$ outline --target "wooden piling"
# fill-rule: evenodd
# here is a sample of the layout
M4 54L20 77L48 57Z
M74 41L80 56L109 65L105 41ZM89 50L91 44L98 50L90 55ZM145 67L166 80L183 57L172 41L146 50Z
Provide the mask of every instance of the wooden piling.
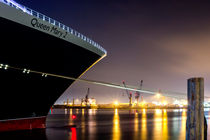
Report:
M186 140L204 140L204 104L203 106L204 100L204 79L202 78L190 78L192 79L188 79L188 92L187 90L188 98L188 110L187 115L186 132Z

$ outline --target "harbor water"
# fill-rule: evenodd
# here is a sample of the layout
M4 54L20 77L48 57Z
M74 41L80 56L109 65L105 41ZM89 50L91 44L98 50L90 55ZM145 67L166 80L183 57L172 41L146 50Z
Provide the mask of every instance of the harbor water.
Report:
M21 131L0 133L0 140L15 139L40 140L47 140L100 140L154 140L185 140L186 132L186 125L187 113L186 109L151 109L149 110L145 109L131 110L109 109L55 109L50 111L47 120L47 128L41 130ZM209 123L210 120L210 110L205 108L205 115ZM208 138L210 138L210 129L208 129Z

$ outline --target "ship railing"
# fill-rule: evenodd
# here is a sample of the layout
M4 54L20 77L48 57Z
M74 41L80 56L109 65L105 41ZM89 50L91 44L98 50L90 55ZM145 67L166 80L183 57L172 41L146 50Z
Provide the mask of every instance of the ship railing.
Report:
M106 54L107 54L107 51L103 48L97 43L95 42L91 39L82 34L71 28L51 18L47 16L36 11L24 6L17 3L12 0L0 0L0 2L2 2L10 6L22 11L23 12L36 17L51 24L60 28L77 37L85 41L94 46L102 51Z

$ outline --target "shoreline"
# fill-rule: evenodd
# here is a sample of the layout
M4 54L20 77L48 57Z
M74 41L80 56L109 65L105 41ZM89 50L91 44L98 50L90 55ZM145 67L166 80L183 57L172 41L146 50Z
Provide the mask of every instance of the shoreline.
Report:
M75 106L59 105L55 105L51 108L54 109L187 109L187 106L180 107L178 106L143 106L145 107L139 106L135 106L131 107L127 106L113 106L103 105L91 106L85 107L87 106L81 106L75 105Z

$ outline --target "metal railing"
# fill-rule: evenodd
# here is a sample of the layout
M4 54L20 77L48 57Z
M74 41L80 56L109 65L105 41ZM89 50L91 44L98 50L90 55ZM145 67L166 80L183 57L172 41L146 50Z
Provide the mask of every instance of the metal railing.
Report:
M89 38L73 29L55 20L47 16L36 11L24 6L17 3L12 0L0 0L0 2L2 2L10 6L22 11L23 12L36 17L43 20L44 21L45 21L60 28L77 37L87 42L97 48L104 52L106 55L107 53L107 52L104 48L103 49L100 45Z

